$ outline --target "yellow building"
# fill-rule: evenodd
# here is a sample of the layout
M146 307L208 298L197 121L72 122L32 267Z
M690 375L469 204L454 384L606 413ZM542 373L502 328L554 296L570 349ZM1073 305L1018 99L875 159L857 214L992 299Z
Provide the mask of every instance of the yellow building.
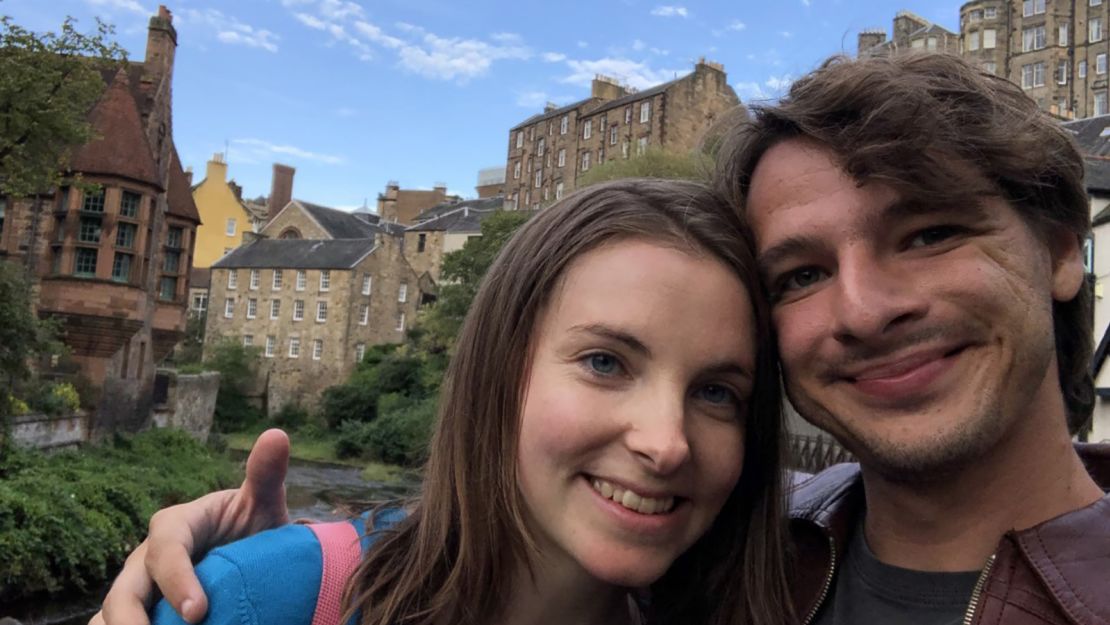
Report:
M252 218L232 184L227 181L227 164L222 154L217 153L208 161L205 178L193 188L193 198L203 223L197 230L193 267L207 268L242 243L244 231L252 231Z

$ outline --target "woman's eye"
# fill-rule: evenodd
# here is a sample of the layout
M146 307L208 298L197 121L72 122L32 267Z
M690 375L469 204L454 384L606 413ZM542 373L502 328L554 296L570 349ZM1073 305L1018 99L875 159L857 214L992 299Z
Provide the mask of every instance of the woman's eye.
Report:
M732 391L723 385L715 384L709 384L700 388L697 392L699 398L709 403L722 405L736 402L736 398Z
M955 226L944 225L927 228L918 232L910 241L909 247L925 247L935 245L953 237L959 233L960 229Z
M593 372L604 375L611 375L619 372L620 364L617 358L611 354L603 353L590 354L586 358L586 363Z

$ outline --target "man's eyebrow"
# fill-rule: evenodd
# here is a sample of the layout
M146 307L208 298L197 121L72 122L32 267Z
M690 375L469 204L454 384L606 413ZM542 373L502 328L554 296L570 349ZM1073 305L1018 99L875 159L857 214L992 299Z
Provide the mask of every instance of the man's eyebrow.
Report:
M771 268L788 258L813 254L823 248L818 238L813 236L796 234L786 237L767 249L759 253L757 260L760 270L765 277L769 277Z
M628 332L611 327L604 324L595 323L577 325L570 328L570 332L585 333L607 339L616 341L624 344L628 347L646 356L651 356L651 351L644 343Z

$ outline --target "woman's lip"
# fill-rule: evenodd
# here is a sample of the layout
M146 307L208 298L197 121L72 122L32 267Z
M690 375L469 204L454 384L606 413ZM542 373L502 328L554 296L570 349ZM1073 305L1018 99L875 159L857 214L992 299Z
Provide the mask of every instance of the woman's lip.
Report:
M593 488L588 475L582 475L582 486L587 489L599 506L604 516L609 519L618 527L633 534L640 536L660 538L669 536L683 526L689 516L691 501L684 499L676 500L674 507L669 512L654 514L644 514L628 508L604 496Z
M617 486L624 490L629 490L643 497L647 497L655 499L664 499L669 497L682 498L679 493L672 491L665 491L648 487L644 487L624 481L618 478L614 478L599 474L583 473L588 482L596 478Z

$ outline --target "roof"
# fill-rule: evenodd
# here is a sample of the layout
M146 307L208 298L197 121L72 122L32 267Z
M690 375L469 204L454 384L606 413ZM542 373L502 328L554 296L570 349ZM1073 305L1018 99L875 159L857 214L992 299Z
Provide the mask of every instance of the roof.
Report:
M175 146L171 143L169 178L167 194L168 214L200 224L201 219L192 194L188 179L184 172Z
M590 115L622 107L630 103L662 93L676 83L689 77L693 72L678 78L641 91L634 92L607 102L589 112Z
M189 288L206 289L210 287L211 272L210 268L194 267L190 269L189 280Z
M1088 191L1100 191L1110 193L1110 115L1099 116L1066 122L1060 124L1074 137L1083 156L1085 173L1084 182ZM1094 225L1104 224L1108 216L1101 213L1093 219Z
M85 173L118 176L145 183L161 188L157 166L145 134L140 112L131 91L127 72L120 70L114 72L105 91L90 113L89 120L97 137L76 149L69 165L71 170Z
M366 220L345 211L340 210L300 200L292 200L307 212L334 239L372 239L376 233L386 229L377 227Z
M406 229L410 231L434 231L477 232L481 229L476 225L492 211L503 209L505 199L501 196L494 197L441 204L425 211L416 217L414 225Z
M268 217L268 207L263 204L259 204L249 200L244 200L240 202L252 219L258 221L265 221Z
M593 102L597 99L590 97L571 104L548 111L534 115L517 125L511 128L510 132L533 124L543 120L561 116L589 103Z
M213 269L262 268L293 269L348 269L354 266L376 248L374 238L356 239L312 240L300 239L260 239L236 249L212 265Z

